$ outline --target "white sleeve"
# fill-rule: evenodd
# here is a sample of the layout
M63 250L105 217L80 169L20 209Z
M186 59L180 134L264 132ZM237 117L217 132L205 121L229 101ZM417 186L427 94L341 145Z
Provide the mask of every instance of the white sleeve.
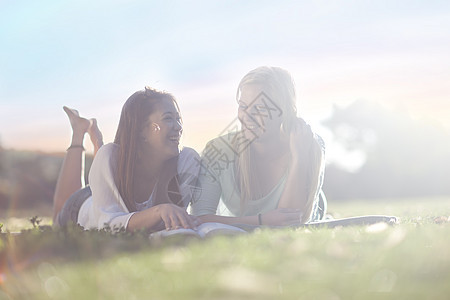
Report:
M185 207L194 202L200 192L199 188L198 179L200 167L200 158L198 154L194 149L190 148L184 147L179 156L177 166L177 171L179 178L179 187L183 202Z
M89 182L92 192L92 203L89 215L88 228L92 228L101 229L107 227L116 230L127 227L129 219L134 213L129 212L123 200L115 183L114 176L114 170L117 164L119 146L111 143L101 147L94 158L89 175Z

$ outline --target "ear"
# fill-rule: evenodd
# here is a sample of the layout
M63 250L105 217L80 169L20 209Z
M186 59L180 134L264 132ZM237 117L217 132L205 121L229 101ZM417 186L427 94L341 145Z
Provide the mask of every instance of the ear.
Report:
M159 125L155 123L152 123L153 131L160 131L161 129Z

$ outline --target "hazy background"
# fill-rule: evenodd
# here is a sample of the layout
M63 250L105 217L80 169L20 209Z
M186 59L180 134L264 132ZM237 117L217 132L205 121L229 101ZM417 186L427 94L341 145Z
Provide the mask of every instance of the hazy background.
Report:
M328 194L335 198L450 194L448 186L450 145L450 2L446 1L145 1L12 1L0 0L0 144L4 150L37 150L47 152L63 152L70 142L70 127L61 106L67 105L78 109L83 116L97 118L106 143L113 140L122 104L135 91L147 85L173 93L179 102L184 120L184 143L200 152L208 140L214 138L235 118L237 109L235 95L238 82L249 70L262 65L280 66L291 72L297 83L299 112L326 141L328 168L325 182ZM11 163L12 157L3 155L3 173L18 168ZM39 161L36 172L49 165Z

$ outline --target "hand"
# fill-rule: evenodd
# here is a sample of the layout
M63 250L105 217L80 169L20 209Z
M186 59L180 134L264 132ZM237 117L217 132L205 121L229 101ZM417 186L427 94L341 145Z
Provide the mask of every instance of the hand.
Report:
M168 203L163 203L165 204L160 204L156 206L158 212L160 217L164 223L166 230L179 229L179 228L194 229L201 223L197 217L189 215L185 210L185 209L176 205Z
M317 142L315 141L313 133L310 126L301 118L297 118L293 123L290 133L290 148L292 159L294 163L300 162L304 163L309 161L310 150L312 145Z
M288 208L278 208L263 214L261 216L262 225L267 225L284 226L300 224L301 220L302 213L300 209Z

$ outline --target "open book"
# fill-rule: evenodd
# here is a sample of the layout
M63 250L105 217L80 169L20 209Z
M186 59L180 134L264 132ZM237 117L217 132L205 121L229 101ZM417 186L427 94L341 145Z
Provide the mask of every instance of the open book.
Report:
M398 218L394 216L376 215L367 215L365 216L361 216L351 217L336 219L329 219L311 222L304 224L285 226L256 225L240 224L234 224L234 226L238 227L248 232L250 232L258 228L271 228L273 229L290 227L291 228L298 228L319 227L323 227L332 228L340 226L360 226L369 225L382 222L393 225L398 223Z
M218 223L207 222L209 223L204 223L198 226L197 229L187 229L183 228L171 230L164 230L152 233L148 236L152 239L157 238L162 238L172 236L191 236L199 238L203 238L220 235L225 236L247 233L246 231L240 228L234 226Z
M376 215L367 215L365 216L360 216L337 219L324 220L306 223L301 226L306 227L331 227L329 228L340 226L366 225L369 225L382 222L386 223L390 225L398 224L398 218L394 216Z

